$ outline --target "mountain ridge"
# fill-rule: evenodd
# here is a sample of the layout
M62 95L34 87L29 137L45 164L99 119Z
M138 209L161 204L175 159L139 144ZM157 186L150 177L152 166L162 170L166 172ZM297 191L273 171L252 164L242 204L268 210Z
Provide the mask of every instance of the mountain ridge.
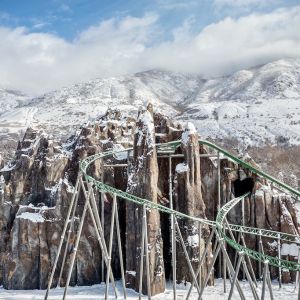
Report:
M27 95L13 97L10 91L9 105L0 111L0 138L4 138L8 134L18 132L31 124L48 130L55 136L61 136L74 132L74 127L79 126L86 121L94 119L105 113L108 108L117 108L126 113L135 115L140 107L151 101L156 109L176 118L180 122L191 121L195 123L200 134L205 138L217 139L230 138L240 139L242 143L246 144L276 143L282 136L291 144L300 144L300 59L282 59L264 65L236 72L230 75L211 79L204 79L200 75L184 74L161 70L151 70L128 75L106 78L102 78L76 84L29 99ZM0 89L0 101L5 98L5 93L2 98Z

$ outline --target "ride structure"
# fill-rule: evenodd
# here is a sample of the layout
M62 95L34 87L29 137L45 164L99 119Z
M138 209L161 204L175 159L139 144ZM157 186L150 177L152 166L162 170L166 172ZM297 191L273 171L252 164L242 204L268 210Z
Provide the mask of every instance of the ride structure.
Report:
M45 299L48 299L54 276L58 268L58 262L62 259L58 282L60 283L68 254L70 262L62 298L66 299L82 231L87 215L91 218L102 254L102 280L105 284L105 294L99 296L105 299L109 298L109 288L113 290L115 299L127 299L127 293L123 249L118 208L120 200L134 203L142 208L142 221L140 250L138 299L142 298L143 273L146 273L147 297L151 299L151 286L149 270L148 221L148 212L153 209L160 213L169 215L170 222L172 268L172 278L176 279L176 253L179 244L182 249L192 279L190 287L186 294L185 299L195 298L204 299L203 293L214 273L214 269L218 269L217 277L224 278L224 297L231 300L236 290L241 299L247 299L239 279L244 279L249 285L253 299L266 299L268 292L270 299L274 299L274 283L271 279L270 272L270 266L278 269L278 287L282 287L282 273L284 269L296 272L295 291L293 296L300 298L299 278L300 266L300 254L297 261L290 261L281 258L281 246L283 242L293 243L300 247L300 236L259 228L244 226L244 200L249 197L250 191L233 199L221 206L221 160L224 156L268 181L273 189L290 194L295 201L299 200L300 192L240 159L214 144L207 141L199 140L199 145L204 145L212 150L212 154L200 154L200 158L215 158L217 162L218 186L218 212L214 221L185 214L174 209L172 195L172 159L182 157L182 155L175 153L181 142L177 141L156 145L157 156L168 159L169 167L169 201L168 206L153 202L149 199L141 198L107 184L103 180L98 180L89 174L89 168L97 161L105 159L119 153L127 153L128 161L133 148L122 150L110 150L90 156L80 162L80 168L73 196L69 206L56 257L49 279ZM204 226L209 228L210 232L199 254L199 261L197 269L194 268L182 235L181 229L178 224L178 220L189 220L195 223L198 228L198 242L203 241L202 230ZM116 238L120 261L122 289L121 295L116 286L115 277L111 267L113 240ZM67 246L70 242L71 233L74 229L74 218L80 192L83 193L85 201L76 235L75 245L70 254ZM112 195L110 228L109 240L105 239L104 232L104 212L103 208L104 194ZM277 256L271 256L264 252L262 238L272 238L277 240ZM227 219L228 214L237 205L241 205L241 224L230 224ZM259 251L248 247L245 242L249 236L258 236L259 244ZM201 270L209 254L211 256L205 276ZM176 280L173 280L173 299L177 299L177 289ZM96 200L97 192L101 195L101 206L99 210ZM128 164L115 164L108 167L126 167ZM258 272L254 269L254 264L258 264Z

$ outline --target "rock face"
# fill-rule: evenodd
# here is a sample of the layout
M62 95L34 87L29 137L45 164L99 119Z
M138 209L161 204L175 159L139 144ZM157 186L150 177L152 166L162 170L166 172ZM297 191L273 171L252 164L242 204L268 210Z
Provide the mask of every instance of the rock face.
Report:
M187 129L183 132L182 137L181 150L184 156L183 162L176 164L174 186L174 209L190 216L205 218L205 205L203 201L201 187L202 183L201 180L198 135L193 125L189 123ZM208 229L202 231L202 240L199 242L199 224L193 221L185 219L178 220L179 227L188 253L192 261L193 268L196 270L198 266L199 258L200 245L204 245L204 237L207 235ZM192 278L183 249L178 238L177 239L177 266L178 270L177 275L177 282L191 282Z
M1 207L1 258L1 281L6 289L27 289L46 288L48 275L55 258L62 228L66 215L67 208L73 193L73 183L69 180L71 176L73 167L72 163L73 157L69 155L68 151L44 134L29 128L23 139L19 144L15 159L6 167L1 170L4 178ZM100 250L96 242L91 237L95 235L92 229L87 225L82 238L82 245L78 252L76 266L73 271L72 284L90 284L100 281L96 271L99 267L99 260L89 260L84 264L86 253L99 256ZM87 151L74 145L72 154L77 156L80 148L83 156ZM77 142L84 139L83 130L77 137ZM80 198L77 215L80 210L82 203ZM75 219L75 229L78 223Z
M72 197L81 159L99 152L114 149L133 148L128 161L126 151L93 163L89 169L89 174L119 189L127 191L138 196L169 207L169 197L172 192L174 208L183 213L193 216L214 220L217 214L218 185L217 164L214 158L200 158L200 154L210 153L206 147L198 145L198 137L191 123L184 129L159 113L154 113L150 104L147 109L140 112L137 120L130 117L124 117L117 111L110 111L93 124L86 124L64 143L55 140L45 133L29 128L19 143L14 159L5 165L0 157L0 244L0 284L9 289L41 289L47 286L48 275L55 259L60 238L68 207ZM251 192L244 206L245 211L244 218L241 218L241 205L237 205L228 216L228 221L237 224L244 222L246 226L270 229L295 234L300 232L293 198L272 189L264 180L226 159L222 157L220 166L221 174L221 205L238 196ZM147 211L147 221L150 279L152 296L165 290L165 279L172 279L170 224L170 216L152 209ZM141 255L141 235L143 220L143 209L139 205L118 199L118 209L121 226L121 236L126 273L126 283L134 289L138 290ZM102 267L102 257L90 216L88 214L84 226L71 279L71 285L84 285L98 283L104 280L105 271ZM203 252L205 241L209 234L209 228L202 226L201 238L199 242L199 227L195 222L179 219L178 224L194 270L198 267L199 257ZM100 215L103 219L105 240L108 244L112 205L112 196L96 192L95 196ZM169 160L156 152L155 143L162 143L182 139L181 146L174 151L180 156L172 158L171 181L169 181ZM189 282L191 279L186 260L177 236L177 282ZM84 202L83 194L80 192L67 253L72 254L76 233ZM115 233L112 248L112 269L116 279L120 278L120 260ZM298 255L298 246L286 243L281 245L281 254L285 259L296 260ZM274 255L278 255L277 240L263 239L262 244L265 252ZM251 248L258 249L258 238L248 237L245 243ZM69 254L60 284L64 286L70 261ZM283 277L286 282L295 280L295 274L284 271ZM144 260L143 285L143 292L147 294L146 265ZM209 254L202 269L202 277L205 276L210 258ZM59 267L54 277L53 287L58 285ZM276 270L271 270L273 278L277 277ZM259 269L257 264L255 270L257 274ZM61 266L61 259L57 265Z
M250 171L241 167L229 160L222 158L221 163L221 206L232 199L250 192L250 194L244 201L244 217L242 217L242 207L241 203L231 210L227 218L229 223L238 224L243 224L246 226L272 230L296 235L299 234L299 221L296 214L295 200L289 195L283 193L273 188L263 179L254 174ZM202 165L201 169L203 196L207 208L205 213L211 219L215 218L218 210L216 201L213 202L212 199L217 199L217 166L216 162L201 159ZM245 243L247 247L261 251L272 256L278 256L278 239L262 238L261 249L259 238L252 235L245 235ZM280 245L281 257L288 260L297 261L299 253L299 249L296 244L284 242ZM283 282L290 282L295 280L295 273L284 270L282 274ZM271 275L275 280L278 276L278 269L271 267ZM249 156L242 159L257 168L258 167ZM256 274L259 278L259 264L254 262L253 267ZM203 146L200 152L207 153L207 149ZM232 250L228 247L229 255Z
M152 202L157 203L158 168L155 144L155 134L153 117L153 113L149 105L147 110L140 113L138 118L137 127L134 140L134 147L133 156L129 168L129 175L127 191L132 194L146 199L150 199ZM129 202L126 205L126 252L131 254L126 256L126 266L128 281L133 283L135 288L138 289L140 272L139 263L141 259L141 246L143 215L143 207ZM147 212L147 228L148 234L147 245L149 253L149 269L151 289L151 294L154 295L163 292L165 288L165 280L163 256L163 245L160 222L160 213L156 210L151 210ZM147 276L146 263L144 263L143 282L143 293L147 293Z
M272 189L267 185L257 181L255 185L255 191L250 200L248 211L250 211L250 217L248 213L247 223L250 224L254 221L256 227L287 233L295 235L299 235L299 220L297 220L296 213L295 201L292 197ZM295 243L282 242L279 247L277 239L263 238L262 241L263 248L266 253L273 256L278 256L278 248L280 248L281 256L284 259L297 262L299 254L299 248ZM295 272L291 272L287 270L283 270L283 282L286 283L295 281L296 276ZM271 268L271 272L274 279L278 276L278 270L274 268ZM252 215L254 210L256 217ZM262 217L264 214L265 218Z

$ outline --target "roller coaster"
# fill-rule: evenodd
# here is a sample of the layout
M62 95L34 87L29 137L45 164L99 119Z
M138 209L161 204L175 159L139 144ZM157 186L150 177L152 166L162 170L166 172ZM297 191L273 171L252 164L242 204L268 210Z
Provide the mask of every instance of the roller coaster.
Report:
M278 281L279 289L282 285L282 271L287 270L296 272L295 292L291 296L300 300L299 276L300 268L300 259L298 254L298 261L294 261L282 259L280 248L283 242L293 243L300 247L300 236L260 228L248 227L243 224L230 224L227 219L228 213L238 204L244 205L244 201L250 193L234 198L218 209L217 215L214 221L185 214L173 209L172 192L170 192L169 207L153 202L149 199L144 199L118 189L92 177L89 173L89 168L98 160L103 160L119 153L127 152L128 156L132 148L128 149L102 152L83 159L80 164L80 171L76 182L75 189L68 211L53 267L49 279L45 299L48 299L50 290L53 286L53 279L58 266L59 259L62 259L58 283L60 281L67 258L67 247L63 251L63 244L70 244L70 228L73 222L80 192L84 194L85 202L79 224L74 248L71 254L67 278L62 299L66 298L82 230L87 213L89 213L93 224L103 257L103 262L106 268L105 281L105 295L100 295L99 299L109 299L109 288L114 289L114 297L120 299L127 299L127 294L118 209L119 201L129 201L141 206L143 213L141 240L141 254L138 299L144 297L142 293L143 270L146 270L147 296L151 300L151 291L149 275L149 263L147 223L147 211L154 210L170 215L172 260L172 278L176 278L176 242L178 242L182 247L192 280L191 284L184 298L189 300L193 291L193 299L205 299L203 294L214 271L216 263L220 263L222 256L222 265L220 274L224 281L224 298L232 299L235 290L241 299L247 299L240 283L241 273L244 280L248 282L253 299L275 299L273 291L274 287L270 274L270 265L278 270ZM220 204L220 155L232 161L265 179L271 184L273 188L290 195L296 201L300 200L300 192L235 156L218 146L208 141L199 140L199 144L204 146L211 150L218 159L218 199ZM198 226L199 241L202 240L202 226L208 227L210 232L202 251L199 250L199 262L196 271L193 267L177 221L182 219L193 221ZM112 199L111 221L109 241L104 238L103 217L99 212L94 192L111 195ZM122 294L117 291L114 276L111 265L113 237L116 233L120 261ZM169 157L169 171L171 174L171 156L181 144L181 140L156 145L157 154ZM278 253L275 257L265 253L261 242L263 238L270 238L277 241ZM259 239L259 251L247 247L245 240L248 236L254 236ZM213 243L210 262L205 276L201 276L201 269ZM177 289L176 280L173 280L173 299L177 299ZM228 251L229 247L235 254L234 262L229 256ZM254 261L259 266L258 277L253 268ZM226 284L229 280L230 289L226 291Z

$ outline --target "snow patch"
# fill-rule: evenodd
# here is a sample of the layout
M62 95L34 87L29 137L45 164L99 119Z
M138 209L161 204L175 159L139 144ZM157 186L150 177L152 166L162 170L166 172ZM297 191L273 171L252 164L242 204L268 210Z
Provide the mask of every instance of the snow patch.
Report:
M13 165L9 163L10 164L5 165L1 170L0 168L0 172L5 172L12 171L15 167L15 165Z
M197 132L197 131L193 123L189 122L188 122L185 130L182 135L182 139L181 139L183 144L186 145L188 144L189 139L190 135L198 133Z
M291 244L283 243L281 249L281 255L289 255L291 256L298 257L299 253L299 246L298 248L297 244L293 243Z
M147 110L140 114L138 121L142 123L142 129L137 128L136 131L138 135L138 137L137 146L141 146L143 139L146 135L146 141L147 145L151 148L154 148L155 144L155 140L154 135L155 134L154 123L152 115L148 110Z
M113 154L113 157L117 160L126 160L128 156L127 151L121 151L126 149L120 144L113 144L113 151L117 151L117 152Z
M176 169L175 169L177 173L180 173L187 172L189 169L188 165L185 163L179 163L178 165L177 163Z
M23 213L17 216L16 218L22 219L26 219L29 220L34 223L41 223L45 221L44 217L39 213L27 212L23 212Z
M189 246L191 247L195 247L199 246L199 235L195 234L195 235L188 236L187 241Z

